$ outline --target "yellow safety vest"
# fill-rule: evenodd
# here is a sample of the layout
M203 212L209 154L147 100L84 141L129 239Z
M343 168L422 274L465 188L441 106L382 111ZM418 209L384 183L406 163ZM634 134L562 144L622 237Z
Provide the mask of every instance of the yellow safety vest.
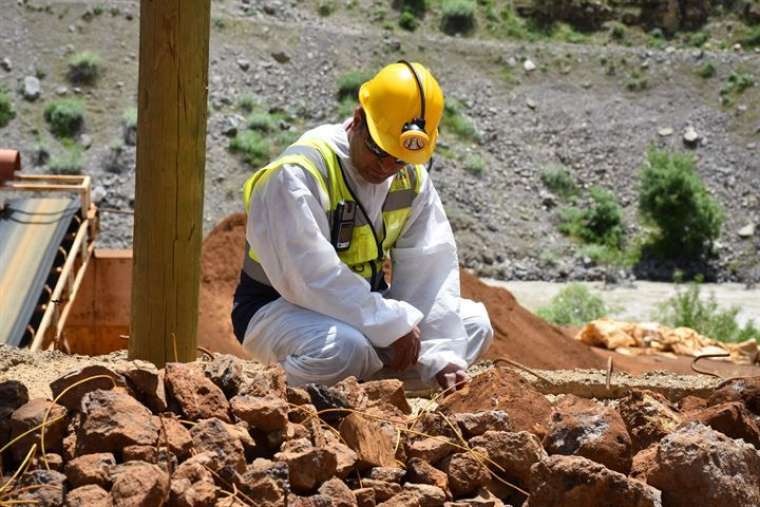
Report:
M347 250L337 250L338 257L355 272L367 280L374 291L381 283L383 261L396 242L409 216L413 200L419 193L424 167L408 165L395 175L382 209L384 234L382 238L373 234L373 228L357 205L351 241ZM243 185L244 210L248 213L252 196L257 186L266 181L278 170L287 164L298 165L311 174L319 186L329 197L329 206L324 209L332 229L336 207L341 202L356 202L343 177L342 169L337 156L326 142L314 139L300 140L285 150L281 156L256 172ZM246 252L243 270L249 277L262 284L272 286L254 250L246 241Z

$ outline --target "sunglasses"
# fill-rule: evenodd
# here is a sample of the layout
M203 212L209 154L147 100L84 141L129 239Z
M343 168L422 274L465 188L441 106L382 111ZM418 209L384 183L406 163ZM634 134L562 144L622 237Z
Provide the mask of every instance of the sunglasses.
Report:
M366 121L366 117L363 117L363 121L367 135L365 139L365 144L368 150L372 152L378 159L383 159L393 156L381 149L374 140L371 135L368 125ZM397 164L407 164L403 160L394 158L394 162Z

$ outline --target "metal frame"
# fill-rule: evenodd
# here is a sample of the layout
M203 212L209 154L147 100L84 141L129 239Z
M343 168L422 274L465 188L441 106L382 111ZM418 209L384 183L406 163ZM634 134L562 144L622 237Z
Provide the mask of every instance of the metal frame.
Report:
M81 206L81 222L70 249L66 254L66 258L55 286L52 291L39 325L35 333L30 347L32 351L48 349L52 346L67 349L67 345L62 338L62 332L94 250L98 222L97 211L91 199L91 178L87 176L47 175L23 175L16 173L14 179L0 183L0 190L8 190L42 192L75 192L79 194Z

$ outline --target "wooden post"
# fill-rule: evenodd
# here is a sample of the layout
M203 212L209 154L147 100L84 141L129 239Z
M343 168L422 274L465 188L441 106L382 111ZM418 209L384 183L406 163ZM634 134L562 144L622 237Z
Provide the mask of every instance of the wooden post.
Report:
M134 250L129 358L151 361L159 367L170 361L193 361L196 357L200 259L201 252L206 138L210 0L141 0L138 100L138 135L134 227Z

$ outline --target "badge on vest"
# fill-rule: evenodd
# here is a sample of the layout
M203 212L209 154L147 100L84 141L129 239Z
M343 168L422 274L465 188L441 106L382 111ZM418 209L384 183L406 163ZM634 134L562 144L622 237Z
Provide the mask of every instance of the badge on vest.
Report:
M356 213L356 205L354 201L343 201L338 202L334 211L331 234L331 243L337 251L344 251L349 249L353 232L354 224Z

